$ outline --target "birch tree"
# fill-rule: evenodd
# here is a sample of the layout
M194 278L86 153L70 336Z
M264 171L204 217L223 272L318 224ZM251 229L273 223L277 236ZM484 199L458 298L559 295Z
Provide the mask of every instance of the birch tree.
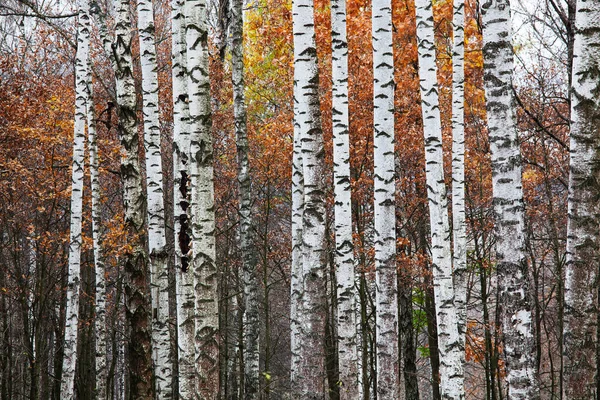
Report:
M390 0L374 0L372 7L372 28L374 79L374 210L376 287L376 354L377 376L377 398L396 398L399 394L399 369L397 289L395 213L394 111L394 70L392 28L392 9Z
M299 356L299 362L292 388L298 399L319 399L325 396L326 379L324 346L325 326L325 300L326 292L324 268L325 258L325 197L323 185L324 167L324 153L318 90L319 84L314 25L314 6L312 0L294 0L292 6L294 53L294 85L295 119L301 144L303 185L302 238L302 247L301 302L295 327L299 330L297 348Z
M185 4L187 82L189 98L189 111L191 127L190 147L191 218L192 256L191 265L194 276L195 306L195 395L202 399L215 399L219 392L219 349L217 335L219 323L218 314L217 271L215 260L215 225L213 169L213 153L211 133L211 115L209 73L208 66L208 35L207 22L208 12L205 0L187 0Z
M251 229L252 225L251 210L251 186L249 170L247 124L245 97L243 46L243 0L232 0L230 20L231 40L232 72L235 132L236 136L239 193L240 237L240 244L243 266L244 304L243 324L244 330L244 399L258 399L259 393L259 341L260 325L258 287L258 280L256 268L256 261L252 245Z
M128 247L123 257L125 274L126 314L129 325L129 341L128 345L130 394L132 398L153 398L152 373L151 307L148 300L149 287L148 282L148 260L146 250L147 242L145 218L146 214L146 199L143 187L143 178L140 166L136 111L136 96L131 49L132 42L129 0L115 0L115 37L112 45L115 69L118 115L118 130L122 146L121 177L124 192L123 196L126 234Z
M421 91L423 123L425 142L426 181L430 220L432 265L440 364L440 386L442 399L464 399L464 376L462 362L465 344L460 340L457 321L458 311L454 301L454 292L450 232L447 205L446 187L444 179L441 124L437 83L436 51L434 37L432 2L428 0L416 0L416 9L419 73Z
M187 82L184 0L173 0L172 5L171 21L172 25L172 66L173 130L174 212L175 254L178 349L179 384L179 397L184 400L191 400L194 396L195 378L194 359L195 355L194 344L195 323L194 318L194 301L193 272L190 266L190 212L189 208L190 196L189 168L190 164L190 133Z
M304 182L302 166L302 133L300 129L300 116L297 103L294 99L294 122L292 170L292 213L291 218L292 240L292 256L290 286L290 342L291 352L290 383L292 388L298 386L298 374L300 371L300 353L301 335L299 323L302 311L302 295L303 291L302 274L302 214L304 207Z
M454 301L458 317L458 324L459 338L462 344L461 358L463 363L465 357L464 348L466 331L467 307L466 301L467 291L467 253L466 249L467 239L465 208L465 174L464 167L465 161L464 104L465 99L464 90L464 1L454 0L453 11L453 54L452 58L453 70L452 119L452 193L453 245Z
M497 268L499 277L502 326L509 398L514 399L539 399L539 385L535 367L535 348L529 292L527 264L525 252L524 219L524 207L522 187L522 167L515 112L515 101L512 86L513 54L510 4L508 0L495 0L482 3L484 76L489 137L492 162L492 182L495 223Z
M590 399L597 395L597 361L598 268L600 264L600 209L598 205L598 197L600 193L600 101L598 97L600 69L600 4L596 1L578 0L576 4L575 37L573 52L570 145L570 161L565 296L564 352L563 356L564 374L563 397L570 399Z
M106 305L106 291L105 266L101 248L101 231L102 221L100 208L101 204L101 193L100 189L96 122L94 108L92 82L92 75L88 74L86 107L87 113L88 139L89 163L92 198L92 238L94 259L95 281L95 323L96 383L95 391L97 399L103 400L107 399L107 360ZM87 63L90 72L91 64Z
M155 366L156 394L158 399L168 399L172 397L172 364L170 354L170 338L168 322L169 317L168 284L168 256L166 248L165 212L164 207L160 127L158 103L158 84L153 7L153 0L137 0L137 6L141 69L142 77L143 123L145 151L148 231L148 243L152 306L152 333L153 355Z
M357 304L357 295L355 287L355 279L352 228L350 173L348 97L348 49L346 29L346 0L333 0L331 4L332 54L332 119L334 149L333 153L334 171L334 185L335 203L334 207L335 221L337 298L338 302L337 322L339 363L340 397L344 399L359 398L358 357L357 328L356 310Z
M69 249L67 298L66 307L66 319L63 362L62 367L61 398L74 398L74 385L76 368L78 327L79 319L79 299L82 235L83 200L84 164L86 114L87 87L89 72L88 66L90 35L90 26L89 4L87 0L78 0L77 47L75 65L75 110L74 133L72 168L70 242Z

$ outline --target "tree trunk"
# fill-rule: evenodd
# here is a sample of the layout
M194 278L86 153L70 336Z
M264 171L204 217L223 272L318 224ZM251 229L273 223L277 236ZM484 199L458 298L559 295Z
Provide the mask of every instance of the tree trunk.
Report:
M290 288L290 325L291 335L290 340L291 354L290 377L290 384L292 388L296 387L298 383L298 375L300 371L300 351L299 347L302 339L300 332L299 319L302 312L302 295L303 291L302 272L302 235L303 231L302 222L302 214L304 207L304 180L302 168L302 149L300 124L297 122L299 118L297 102L294 102L294 112L295 118L294 127L292 173L292 256Z
M383 399L399 397L400 384L399 379L399 359L397 319L398 315L397 303L396 243L395 220L394 103L394 70L392 30L392 9L390 0L374 0L372 8L372 28L374 79L374 216L375 242L376 294L376 333L377 397Z
M230 25L231 33L232 75L234 98L234 113L237 153L239 194L240 234L240 247L243 264L244 300L244 379L244 398L248 400L259 399L259 344L260 324L259 313L258 280L256 268L257 262L254 254L252 237L251 198L246 117L243 51L243 0L231 0L231 18Z
M217 398L219 390L218 285L218 272L216 267L213 159L213 151L211 131L211 113L208 52L207 5L204 0L187 0L185 4L186 46L190 122L191 126L190 155L191 211L192 233L192 268L194 276L195 306L195 394L199 399L210 399Z
M482 5L484 29L483 33L484 79L486 95L489 137L492 160L492 181L495 222L497 267L501 293L502 321L509 399L539 399L539 383L535 371L535 351L527 267L525 252L524 208L522 188L522 173L520 149L516 124L515 105L512 82L513 59L510 4L507 0L493 0Z
M358 360L357 325L356 311L357 312L352 229L349 140L348 91L348 48L346 30L346 0L333 0L331 4L332 32L332 108L334 149L333 154L335 206L335 237L336 255L335 260L337 288L337 321L340 393L340 399L359 399Z
M82 234L84 166L87 88L89 76L88 61L89 57L90 25L89 4L87 0L79 0L78 7L77 50L75 64L75 115L72 172L71 213L68 278L65 335L61 388L61 398L74 398L74 388L77 354L77 344L79 317L79 299L80 277ZM33 388L37 383L31 382Z
M467 236L465 206L465 173L464 169L465 159L464 104L465 100L464 85L464 1L454 0L453 29L453 83L452 106L452 191L453 245L453 269L455 300L455 306L457 310L459 338L463 349L460 354L463 367L465 362L465 353L464 349L466 337L467 323L467 253L466 249L467 243Z
M566 266L564 317L564 397L570 399L585 399L594 398L598 395L597 352L598 272L600 261L600 209L597 202L600 191L600 102L598 98L600 67L598 63L600 59L600 4L595 1L578 0L576 4L575 39L573 49L572 94L570 149L571 156L570 164Z
M153 8L153 0L137 0L138 25L142 79L143 123L145 149L148 232L148 243L152 309L152 338L156 397L160 399L169 399L173 398L172 387L172 364L170 351L168 284L168 255L166 249L166 235L161 150L161 142L158 100L158 85Z
M440 386L442 399L464 399L464 376L462 363L465 343L460 339L457 322L459 313L454 302L454 292L450 232L447 205L446 187L444 179L441 124L437 86L436 48L434 38L432 2L428 0L416 0L417 35L419 58L419 73L422 103L423 124L425 139L425 152L427 191L430 217L432 266L440 360Z
M190 268L190 247L191 243L189 222L190 218L189 156L190 142L187 84L186 51L184 9L184 0L173 0L172 5L172 55L173 65L172 70L173 124L174 218L177 322L179 384L179 398L183 400L189 400L194 398L195 377L194 364L194 305L193 274Z
M319 103L319 86L312 0L294 0L292 7L294 50L294 85L295 119L301 140L304 199L304 206L302 214L302 272L301 276L302 286L301 306L298 313L299 340L296 344L299 356L299 364L292 387L295 396L300 399L322 399L325 395L326 381L325 360L325 333L326 281L324 273L326 260L325 243L325 196L323 184L324 170L324 152Z
M143 188L143 179L139 157L139 147L136 111L136 97L131 50L132 39L129 0L116 0L114 5L116 10L115 33L113 52L117 69L115 71L119 122L118 129L122 147L121 176L124 190L123 197L125 216L125 226L128 245L123 255L125 276L126 314L130 329L128 348L130 396L135 399L153 397L152 374L151 305L149 304L148 263L146 251L147 242L145 218L146 214L146 199Z
M98 155L96 123L93 96L93 82L89 73L87 88L87 114L89 161L92 199L92 238L94 259L95 281L95 317L94 321L95 335L95 356L96 370L95 395L98 400L107 400L107 353L106 310L106 291L105 268L103 256L101 250L102 245L100 228L102 224L101 209L101 195L99 177Z

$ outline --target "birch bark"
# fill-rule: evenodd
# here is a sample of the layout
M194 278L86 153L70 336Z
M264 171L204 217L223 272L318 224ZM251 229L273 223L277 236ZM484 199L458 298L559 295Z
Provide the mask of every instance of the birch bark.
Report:
M189 112L191 125L190 148L190 163L192 243L192 268L194 276L195 304L195 395L201 399L212 399L219 395L219 363L217 270L215 262L215 226L213 172L213 153L211 133L211 115L208 55L208 35L207 22L208 12L205 0L187 0L185 4L186 46L189 104Z
M302 215L302 286L301 306L298 315L299 340L297 344L299 355L299 367L296 371L293 390L298 399L322 399L325 395L325 356L324 352L326 292L324 268L325 262L325 200L322 180L324 175L324 153L318 90L319 84L314 25L313 0L294 0L292 6L294 46L294 85L295 119L301 140L304 204Z
M240 229L240 247L243 261L244 305L243 323L244 331L244 398L248 400L258 399L259 393L259 336L260 330L258 284L258 280L256 268L256 260L252 246L251 227L252 222L251 213L251 186L249 170L246 108L244 90L243 27L243 0L231 0L231 7L230 23L231 35L232 71L235 131L236 137L238 172Z
M400 384L399 379L399 369L397 289L395 213L394 96L394 72L392 26L392 9L390 0L374 0L372 8L372 28L374 79L374 215L375 237L376 299L376 354L377 376L377 397L382 399L395 398L399 395Z
M564 397L570 399L588 399L597 396L600 379L597 375L597 359L598 269L600 262L600 208L597 201L600 191L600 101L598 97L600 86L600 4L596 1L578 0L576 4L575 37L573 49L570 150L570 170L569 185L565 296L564 353Z
M70 236L68 278L66 310L66 319L61 387L61 398L74 398L74 389L75 371L77 356L77 339L78 335L80 275L82 236L84 157L86 115L87 85L89 77L88 61L89 57L90 25L89 4L87 0L79 0L78 7L77 49L75 64L75 114L72 171Z
M291 355L290 376L291 388L297 387L298 383L297 381L300 368L300 351L299 346L301 342L301 338L299 320L302 310L302 295L303 291L302 272L302 214L304 207L304 181L302 167L303 162L302 159L301 142L300 117L296 101L294 101L294 125L292 171L292 214L291 218L292 228L292 256L290 290L290 325L291 335L290 339Z
M101 204L101 195L99 177L98 154L95 116L93 99L92 78L91 73L88 75L86 107L87 112L88 138L89 162L92 197L92 235L95 277L95 320L94 320L96 352L95 360L96 364L96 387L95 391L97 400L107 400L107 358L106 305L106 291L105 266L101 248L101 232L100 228L102 225L100 208ZM91 65L87 66L91 72Z
M145 217L146 213L146 199L143 187L143 179L139 157L139 146L136 111L136 96L131 49L132 42L129 0L115 0L114 7L116 12L115 21L115 38L112 46L114 58L118 112L118 130L122 146L121 175L124 191L123 196L125 216L125 226L128 242L127 250L123 255L125 272L126 316L130 327L128 349L130 394L131 398L153 398L152 375L151 304L149 304L148 261L146 250L147 242Z
M464 377L462 361L465 346L460 339L457 322L458 313L454 300L454 292L450 235L446 190L443 167L442 138L437 82L436 52L434 37L432 2L428 0L416 0L417 35L419 62L419 76L420 80L425 148L426 176L430 220L432 265L440 364L440 385L442 399L464 399Z
M539 399L539 383L535 371L535 348L528 283L527 263L525 255L524 216L524 206L522 188L522 173L520 149L516 124L515 103L512 86L513 55L510 4L508 0L489 0L482 4L483 36L484 80L486 96L489 137L492 161L492 182L495 219L497 267L501 294L501 313L509 399Z
M173 0L172 5L172 64L173 128L174 212L176 289L178 348L179 386L179 398L183 400L189 400L194 398L195 377L194 360L195 356L194 343L195 324L194 319L194 301L193 272L190 267L191 244L190 231L190 192L189 169L190 134L187 81L184 0Z
M148 232L148 244L152 307L152 334L154 369L156 384L156 394L158 399L172 399L172 364L170 354L170 337L168 324L169 314L168 287L168 255L166 249L166 235L161 150L161 142L158 100L158 84L153 7L153 0L138 0L137 5L141 71L142 75L143 124L145 149Z
M465 173L464 169L465 159L464 105L464 0L454 0L453 27L453 84L452 107L452 200L453 234L453 266L455 299L454 303L457 311L459 338L462 345L461 362L464 366L465 358L464 348L466 336L467 318L467 306L466 302L467 292L467 237L465 207L465 184L464 179Z
M340 399L358 399L360 395L358 375L358 349L357 338L356 297L352 228L351 197L350 174L348 96L348 49L346 29L346 0L331 0L332 56L332 96L334 185L335 203L334 207L335 221L337 298L338 302L337 322L338 326L338 349L340 392Z

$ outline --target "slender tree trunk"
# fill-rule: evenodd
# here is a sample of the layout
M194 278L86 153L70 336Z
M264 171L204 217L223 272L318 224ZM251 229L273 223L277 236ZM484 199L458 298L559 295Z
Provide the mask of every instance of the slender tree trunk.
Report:
M395 398L399 395L400 384L399 379L399 359L397 319L398 315L397 303L396 242L395 221L394 102L394 71L392 31L392 9L390 0L373 0L372 27L374 77L374 220L375 234L376 302L376 318L377 396L382 399Z
M303 291L302 272L302 214L304 207L304 180L302 168L302 137L299 120L301 116L298 113L298 107L296 102L294 102L294 127L292 173L292 257L290 289L290 325L291 335L290 339L291 351L290 382L292 389L298 385L298 374L300 371L300 352L301 336L300 332L299 319L302 312L302 295Z
M524 207L522 188L522 173L520 149L516 124L515 103L512 85L513 60L510 3L506 0L494 0L482 4L484 33L484 79L486 94L489 137L492 160L492 176L493 198L495 216L497 268L501 293L502 321L509 399L539 399L539 383L535 371L535 351L527 267L525 252Z
M459 313L454 302L454 292L450 233L443 165L441 125L437 87L437 69L436 64L432 4L430 0L416 0L417 35L419 58L419 78L420 76L425 149L427 190L430 217L432 265L440 362L440 385L442 399L464 399L464 376L462 363L465 343L460 339L457 322Z
M325 195L323 186L324 168L324 153L318 90L319 86L314 25L313 0L293 0L292 10L294 49L294 87L295 119L301 139L302 162L304 197L304 208L302 214L302 290L301 306L298 313L299 340L296 344L299 352L299 364L292 387L295 396L300 399L322 399L325 395L326 381L325 360L325 322L326 292L325 265L326 261L325 242Z
M455 306L457 310L459 338L462 348L461 355L461 364L465 364L465 353L464 349L466 337L467 323L467 253L466 249L467 243L467 235L465 209L465 173L464 169L465 159L464 106L465 99L464 90L464 1L454 0L453 29L453 84L452 107L452 197L453 239L453 269L455 300Z
M146 199L143 187L143 179L139 157L139 147L136 111L136 97L131 50L132 40L129 0L115 0L116 19L115 24L115 39L112 47L117 69L115 70L119 121L118 126L122 150L121 170L124 192L123 196L125 216L125 226L128 244L127 249L123 255L125 276L126 314L130 329L128 348L130 396L135 399L153 397L152 374L151 305L149 304L148 261L146 250L147 242L145 217L146 213Z
M143 119L146 171L146 187L148 207L147 211L148 225L148 244L152 307L152 338L156 397L160 399L172 399L172 364L170 353L168 282L168 255L166 249L166 234L161 149L161 142L158 100L158 84L153 7L153 0L137 0L138 25L142 79Z
M334 164L335 224L336 255L335 259L337 288L337 321L340 393L340 399L358 399L360 395L358 375L358 355L356 305L357 292L356 294L352 230L349 140L348 91L348 48L346 30L346 0L333 0L331 4L332 32L332 108L334 149L333 159Z
M247 135L245 95L243 52L243 0L231 0L231 28L232 75L234 98L234 112L238 170L240 229L240 246L243 263L244 301L244 358L244 398L248 400L258 399L259 393L259 342L260 324L259 313L258 280L256 268L257 263L252 244L251 192L248 153L248 139Z
M94 259L95 281L95 343L96 347L95 352L96 373L95 392L97 400L107 400L107 348L106 315L106 291L105 268L103 256L101 252L102 245L100 228L102 224L101 213L101 196L99 176L97 136L95 113L93 98L93 90L91 74L88 74L87 99L86 103L87 109L88 139L89 159L92 201L92 238Z
M173 0L172 5L172 68L173 123L174 218L177 322L179 385L179 399L184 400L194 399L195 376L194 361L195 354L194 345L194 333L195 329L194 312L193 272L190 267L191 244L190 231L190 212L189 208L190 198L189 167L190 131L187 86L186 50L184 4L184 0Z
M597 353L598 273L600 262L600 209L597 202L600 191L600 102L598 97L600 69L600 4L596 1L578 0L576 4L575 36L573 49L572 92L570 151L571 155L570 164L566 266L564 317L564 395L566 399L583 399L596 398L599 392L598 388Z
M65 336L61 384L61 398L74 398L74 390L77 354L77 346L79 315L79 300L83 206L84 159L85 141L87 87L89 76L88 61L89 57L90 27L89 2L85 0L79 0L78 7L77 50L75 64L75 115L72 171L71 214L68 277ZM36 382L31 382L32 388Z
M207 26L208 10L205 0L187 0L185 4L186 46L190 122L191 126L190 155L191 211L192 233L192 268L194 276L195 306L195 395L201 399L210 399L217 398L219 391L218 287L217 283L218 273L216 266L213 159L213 151L211 131L211 114L208 49L208 30Z

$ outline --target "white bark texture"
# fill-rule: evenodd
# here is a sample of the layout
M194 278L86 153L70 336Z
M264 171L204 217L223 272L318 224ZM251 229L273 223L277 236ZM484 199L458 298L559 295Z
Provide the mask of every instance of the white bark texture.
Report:
M166 249L166 236L161 148L161 140L158 101L158 84L153 7L153 0L137 0L138 25L142 79L143 121L145 151L148 231L148 242L152 308L152 336L154 371L156 383L156 399L172 399L172 364L170 353L168 283L168 255Z
M291 335L290 339L291 355L290 377L291 387L297 387L297 377L300 367L300 353L299 346L301 342L301 336L299 324L299 320L302 308L302 295L303 291L302 272L302 215L304 207L304 182L302 166L302 149L300 123L300 116L297 110L298 106L296 101L294 101L294 125L292 171L292 214L291 218L292 230L292 257L290 287L290 327Z
M300 364L295 376L293 392L297 399L322 399L325 395L326 382L325 361L325 319L326 293L324 269L325 261L325 199L323 186L324 168L324 153L318 90L319 85L314 25L313 0L294 0L292 7L294 47L294 83L295 119L301 140L304 199L304 206L302 214L302 298L298 316L299 341L298 346Z
M184 0L172 0L172 64L173 128L174 212L176 290L178 346L179 388L179 398L183 400L194 399L195 376L194 361L195 357L194 342L195 323L194 318L194 301L193 272L190 267L190 219L189 210L190 198L189 165L190 134L187 86L186 49L185 33Z
M259 342L260 326L258 280L256 266L256 259L252 244L251 191L251 186L248 155L247 123L245 97L243 47L243 0L232 0L230 18L232 69L233 98L238 170L240 227L239 235L240 239L240 248L243 262L244 306L243 322L244 350L244 399L251 400L259 398Z
M86 106L89 71L88 67L90 35L90 25L89 4L87 0L79 0L78 7L77 49L75 64L75 114L72 171L71 202L70 242L69 249L67 299L66 308L66 321L64 341L64 353L61 384L61 398L74 398L74 385L76 368L78 327L79 319L79 297L82 237L84 158L86 131L85 133L87 112Z
M356 309L357 297L355 279L352 228L350 170L348 96L348 50L346 26L346 0L331 0L332 56L332 106L334 185L335 203L334 207L335 223L336 257L335 255L338 306L337 319L340 395L340 399L359 399L358 354Z
M218 304L215 235L214 191L213 172L213 152L211 132L211 114L208 51L208 29L207 25L208 11L205 0L187 0L185 4L186 46L190 124L191 122L190 157L192 245L193 256L191 264L194 276L195 304L195 396L200 399L210 399L217 398L219 391L219 383Z
M503 342L508 384L508 394L510 399L528 399L533 400L539 398L539 385L535 365L535 348L528 283L527 262L525 254L524 219L524 206L522 188L522 167L515 112L515 101L512 86L513 54L511 41L512 37L510 6L509 0L488 0L482 4L484 73L489 137L492 162L492 181L495 222L497 267L501 294Z
M98 154L95 113L93 100L92 75L88 74L86 107L87 113L88 136L89 163L92 198L92 238L94 259L95 281L95 318L94 322L95 336L96 387L95 392L97 400L107 400L107 343L106 320L106 291L105 266L101 250L102 248L100 227L102 226L101 213L101 195L99 177Z
M572 78L572 90L570 146L570 175L569 184L565 298L564 353L564 398L581 400L596 398L598 385L597 364L598 267L600 263L600 208L598 202L600 191L600 101L598 95L600 88L600 5L599 1L579 0L576 4L576 24Z
M395 214L394 93L394 70L392 28L392 9L390 0L374 0L372 8L372 28L374 79L374 215L375 237L376 299L376 354L377 376L377 397L384 399L398 398L400 389L399 370L398 326L397 321L398 312L397 291Z
M464 377L462 361L465 346L460 339L457 321L458 314L454 299L454 292L450 233L445 180L444 178L441 122L439 107L435 42L434 37L432 4L431 0L416 0L416 14L419 68L425 148L426 178L430 220L432 265L440 364L440 389L442 399L464 399Z
M452 196L453 240L454 302L458 317L458 328L462 349L461 355L464 366L465 354L464 350L467 325L467 306L466 302L467 294L467 231L465 209L465 142L464 119L464 104L465 100L464 91L464 0L454 0L453 27L453 84L452 107Z
M124 191L123 196L125 219L125 225L128 249L123 256L125 275L125 292L126 316L129 324L128 347L130 398L153 398L152 371L151 306L149 302L148 263L146 250L147 242L145 216L146 218L146 198L143 187L143 177L139 157L140 147L138 137L138 132L135 82L133 77L132 38L129 0L114 0L115 18L115 36L112 46L114 58L118 112L118 130L122 146L121 177Z

